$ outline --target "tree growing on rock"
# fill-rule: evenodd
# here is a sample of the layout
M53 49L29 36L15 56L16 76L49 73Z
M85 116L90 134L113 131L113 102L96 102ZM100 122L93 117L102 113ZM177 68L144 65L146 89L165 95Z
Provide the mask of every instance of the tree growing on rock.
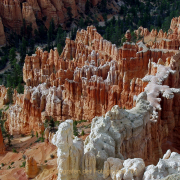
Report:
M77 121L73 121L73 132L74 136L78 136L79 133L78 132L77 125Z

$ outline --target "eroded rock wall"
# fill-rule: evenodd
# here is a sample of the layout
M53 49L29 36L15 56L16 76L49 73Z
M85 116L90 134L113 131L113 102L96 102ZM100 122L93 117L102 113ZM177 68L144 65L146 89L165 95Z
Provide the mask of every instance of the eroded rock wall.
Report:
M84 0L27 0L23 1L17 0L0 0L0 17L2 17L4 26L8 27L14 31L19 34L21 33L21 28L23 24L23 20L24 18L28 26L31 22L32 24L33 29L37 29L36 19L37 20L38 19L43 20L43 22L47 28L49 28L49 24L52 18L54 19L54 22L56 26L63 23L67 20L69 19L69 17L67 13L67 12L71 11L67 8L71 8L72 17L74 18L78 18L79 14L79 12L84 13L85 11L85 5L86 1ZM97 4L102 1L100 0L90 0L90 2L93 6L97 6Z
M5 35L4 28L1 17L0 18L0 46L7 44L6 43L6 39Z
M171 57L175 52L167 51L166 53L162 50L158 51L150 50L141 42L137 44L127 42L123 44L123 47L118 48L110 42L102 38L102 37L97 31L95 27L91 26L86 29L77 32L76 40L73 41L68 38L66 40L66 44L60 57L56 48L49 53L38 48L37 49L36 53L31 56L26 56L23 71L23 78L26 84L25 89L24 96L21 95L21 103L14 101L17 107L12 107L10 112L15 115L8 117L13 117L16 119L9 118L7 122L8 123L15 121L19 117L18 122L24 122L23 117L26 117L26 124L33 124L31 119L39 119L35 121L40 123L48 116L52 116L57 120L64 120L69 118L78 120L82 119L91 120L96 116L101 116L111 109L115 105L120 105L118 107L130 109L135 106L134 96L136 96L142 92L150 80L143 80L143 78L147 73L149 77L155 76L156 80L157 67L155 66L162 67L159 71L171 71L167 76L167 80L164 79L167 86L176 87L179 82L178 68L179 64L179 54L174 62ZM171 66L176 70L176 75L172 75ZM34 126L27 125L28 131ZM16 128L19 132L21 128ZM16 108L20 110L16 112ZM19 116L16 115L18 112ZM171 67L163 67L167 66Z

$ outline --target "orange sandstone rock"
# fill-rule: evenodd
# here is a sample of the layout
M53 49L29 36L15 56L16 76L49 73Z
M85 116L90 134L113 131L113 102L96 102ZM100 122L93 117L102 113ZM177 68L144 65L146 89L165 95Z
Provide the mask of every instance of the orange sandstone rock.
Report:
M27 24L32 24L32 28L35 29L37 29L36 19L32 6L30 6L27 2L23 2L25 3L22 3L22 12L23 20L24 18Z
M5 147L2 134L1 127L0 130L0 154L4 154L5 152Z
M27 176L29 177L27 178L35 178L37 175L39 171L39 169L37 165L37 162L33 159L35 158L31 157L29 159L29 156L26 160L26 168L25 166Z
M33 128L37 133L41 131L40 123L42 123L43 117L51 116L57 120L64 120L69 118L78 120L82 119L91 120L96 116L100 116L104 114L116 104L123 108L130 109L135 106L134 97L143 92L148 82L141 80L146 74L155 75L157 71L156 66L151 65L151 63L157 63L162 64L166 62L166 59L173 55L178 51L169 49L176 49L176 46L169 46L164 43L164 48L168 46L167 50L161 50L148 49L142 41L136 44L127 42L123 44L123 46L119 48L103 38L97 31L95 27L91 26L85 30L77 31L77 35L75 41L71 40L67 37L65 47L61 55L59 56L56 48L48 53L47 51L43 52L39 47L33 56L26 56L23 71L23 78L26 84L25 88L24 95L16 95L15 106L10 107L7 123L12 134L17 134L22 133L29 134ZM160 47L161 44L155 43L155 45ZM167 64L170 65L170 60Z

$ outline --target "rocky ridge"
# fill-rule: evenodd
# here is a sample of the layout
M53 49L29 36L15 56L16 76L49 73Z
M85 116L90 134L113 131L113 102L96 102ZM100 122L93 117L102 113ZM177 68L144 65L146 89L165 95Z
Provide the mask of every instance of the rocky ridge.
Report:
M179 55L171 56L179 51L169 51L148 49L142 42L136 44L127 42L123 44L123 47L118 48L110 42L103 39L94 26L89 26L86 31L82 30L77 32L76 40L74 41L67 38L65 47L60 57L56 48L49 53L38 48L35 55L30 56L26 56L23 71L23 78L26 83L24 94L14 94L14 99L15 105L10 108L10 112L8 116L7 124L12 134L28 133L34 128L38 131L39 126L48 116L52 116L57 120L64 120L70 118L78 120L85 119L91 121L94 117L103 115L115 105L119 105L119 107L129 109L135 106L134 97L143 92L148 83L155 74L163 69L164 73L169 72L167 78L156 83L164 83L171 87L179 87L179 77L178 73L179 63ZM167 66L172 66L172 70L168 70ZM173 79L171 84L169 78ZM145 74L149 75L144 79ZM154 81L158 81L156 76ZM173 69L177 71L173 73Z

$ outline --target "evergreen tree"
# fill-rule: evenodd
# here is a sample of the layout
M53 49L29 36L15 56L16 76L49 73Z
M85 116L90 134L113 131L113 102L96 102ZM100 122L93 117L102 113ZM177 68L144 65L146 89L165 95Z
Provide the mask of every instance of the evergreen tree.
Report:
M12 87L12 81L13 83L11 75L9 73L7 76L7 85L5 86L10 87Z
M12 65L15 58L16 58L16 54L15 49L16 48L12 47L9 52L9 56L10 64Z
M60 56L61 54L63 49L62 48L61 44L59 42L57 45L57 50L59 54Z
M14 103L13 102L13 90L10 86L7 91L7 96L10 104Z
M84 130L82 130L81 135L84 136L85 135Z
M23 94L24 92L24 87L20 82L17 87L17 91L19 94Z
M61 26L58 28L58 30L56 40L56 44L61 43L61 42L63 38L63 30Z
M95 13L93 24L96 28L97 27L99 22L98 19L97 13L96 15Z
M49 125L51 129L54 129L55 125L54 119L51 117Z
M107 24L107 13L103 13L102 15L105 23L106 26Z
M81 18L79 22L79 26L81 29L84 28L84 21L82 17Z
M78 136L79 133L78 132L77 125L77 121L73 121L73 132L74 136Z
M85 6L85 13L88 14L90 10L90 5L89 0L87 0Z

